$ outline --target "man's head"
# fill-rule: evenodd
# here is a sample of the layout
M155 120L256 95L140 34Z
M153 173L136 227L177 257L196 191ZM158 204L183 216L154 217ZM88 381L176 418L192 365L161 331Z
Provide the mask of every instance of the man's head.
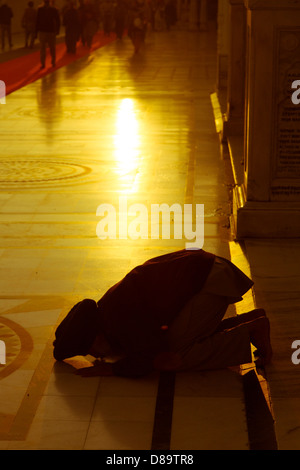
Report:
M64 360L64 359L79 355L87 355L99 332L99 311L96 302L90 299L84 299L73 307L57 328L55 333L54 350L53 354L56 360Z

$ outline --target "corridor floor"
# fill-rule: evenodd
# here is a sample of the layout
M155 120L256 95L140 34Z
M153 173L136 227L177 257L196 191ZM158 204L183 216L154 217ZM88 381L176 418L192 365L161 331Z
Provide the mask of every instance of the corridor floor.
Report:
M152 257L184 248L187 239L120 238L100 240L98 206L109 203L120 214L120 200L128 205L141 204L150 212L151 204L204 204L204 249L229 258L234 254L241 268L248 269L243 256L230 238L228 219L230 208L229 194L231 181L226 161L221 158L210 99L216 80L216 32L212 29L208 32L169 31L148 34L144 49L135 57L130 40L117 41L9 95L6 104L1 107L1 177L0 200L1 222L0 271L0 336L6 346L6 364L0 365L0 449L148 449L152 448L159 379L158 373L139 380L112 377L82 378L73 372L88 360L80 357L69 363L55 363L51 353L55 327L76 302L84 298L98 299L133 267ZM242 380L239 371L226 370L206 373L184 373L176 375L169 448L174 450L249 449ZM249 310L253 301L250 293L237 308ZM128 225L133 217L128 210Z

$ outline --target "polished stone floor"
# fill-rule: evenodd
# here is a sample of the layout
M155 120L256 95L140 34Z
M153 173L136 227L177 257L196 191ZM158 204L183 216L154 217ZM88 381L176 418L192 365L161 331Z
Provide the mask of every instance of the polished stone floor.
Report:
M269 314L271 326L271 339L273 344L274 356L272 363L268 366L266 371L271 395L273 412L275 417L275 429L279 450L300 450L300 363L299 359L300 333L299 319L300 311L300 267L299 263L300 253L300 239L278 239L276 240L247 240L245 244L248 260L251 267L251 276L255 283L255 294L256 302L265 307ZM293 345L296 340L297 345Z
M74 373L74 368L81 367L86 359L78 358L70 364L54 363L52 356L53 333L56 326L77 301L87 297L97 300L116 282L133 267L151 257L184 248L186 239L131 239L99 239L96 231L100 219L96 209L103 204L111 204L119 214L120 197L130 205L137 203L150 210L151 204L204 204L205 226L204 249L232 259L244 270L249 269L243 251L231 239L229 224L231 177L227 161L222 159L209 95L215 91L216 71L216 35L213 29L206 33L182 31L149 33L144 50L135 57L129 39L111 44L8 96L6 105L1 107L1 177L0 200L1 222L0 271L0 334L6 345L7 361L0 369L0 449L151 449L154 416L159 376L155 374L138 381L113 377L83 379ZM242 382L239 371L227 370L214 372L177 374L176 378L170 448L175 450L194 449L249 449ZM253 307L253 298L250 292L238 307L240 311Z

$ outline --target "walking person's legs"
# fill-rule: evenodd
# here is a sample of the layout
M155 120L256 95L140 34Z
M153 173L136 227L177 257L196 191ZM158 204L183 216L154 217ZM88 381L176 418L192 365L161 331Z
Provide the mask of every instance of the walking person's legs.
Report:
M35 39L35 31L33 30L31 30L29 34L29 40L30 38L29 47L32 48L33 48Z
M4 24L2 24L1 27L1 43L2 51L5 47L5 42L6 36L8 41L9 47L12 47L11 30L11 29L10 25Z
M51 61L53 68L56 64L56 37L55 33L48 33L48 41L50 52L51 57Z
M40 47L40 56L41 68L44 68L45 66L46 55L47 37L45 32L41 32L39 33Z
M1 24L0 26L1 32L1 46L2 50L4 49L5 45L5 29L4 25Z
M13 46L12 41L11 29L11 25L7 25L7 34L9 46L11 48Z

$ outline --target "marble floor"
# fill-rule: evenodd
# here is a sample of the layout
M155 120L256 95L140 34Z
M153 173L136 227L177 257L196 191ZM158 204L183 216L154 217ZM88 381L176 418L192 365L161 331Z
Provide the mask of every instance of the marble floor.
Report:
M299 350L300 328L299 324L300 306L300 267L298 262L300 255L300 239L279 239L277 240L246 240L245 247L248 261L251 267L251 276L255 283L255 298L258 303L266 308L271 324L271 337L274 353L273 362L266 368L266 372L272 401L272 406L275 418L275 431L279 450L300 450L300 379Z
M209 95L215 91L216 71L216 34L212 27L208 32L171 31L148 34L143 52L134 57L130 41L115 42L9 95L5 106L1 106L0 207L1 219L0 272L0 337L6 344L6 364L0 364L0 449L151 449L159 381L158 373L138 380L113 377L83 378L73 372L87 363L87 358L77 358L67 363L55 363L52 356L53 335L57 325L76 302L87 297L97 300L132 268L149 258L185 247L186 239L117 238L101 240L97 228L100 218L96 211L101 204L110 204L121 214L120 199L128 205L141 204L150 211L151 204L204 204L204 249L235 260L242 269L249 270L246 258L239 246L232 241L229 226L231 176L227 160L221 157ZM241 371L226 370L203 373L176 374L169 448L175 450L249 449L249 443ZM254 300L251 292L237 308L241 311L252 308Z

